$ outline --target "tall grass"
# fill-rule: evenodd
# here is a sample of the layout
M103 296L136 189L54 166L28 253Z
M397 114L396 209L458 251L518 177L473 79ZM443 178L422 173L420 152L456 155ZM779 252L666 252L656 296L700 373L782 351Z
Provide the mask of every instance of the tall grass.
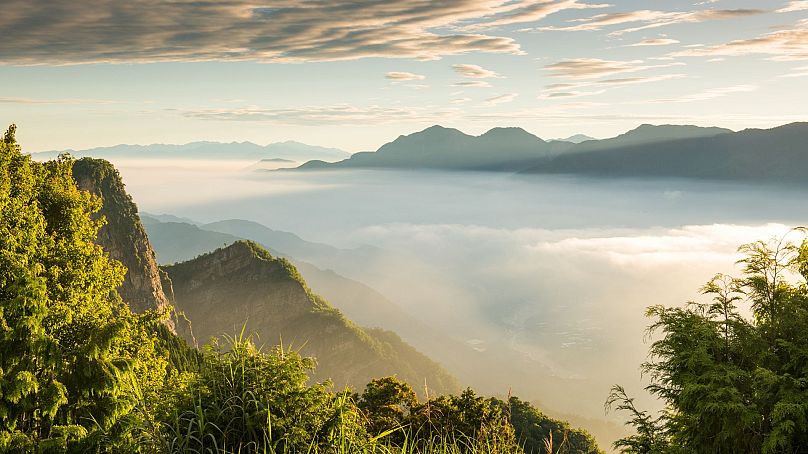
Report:
M474 437L444 430L423 431L407 427L397 427L376 435L367 433L362 413L356 405L355 396L348 390L334 394L321 384L307 385L306 370L314 364L294 352L280 348L269 354L262 353L244 334L227 338L223 348L215 344L203 350L195 377L182 385L187 389L177 391L176 407L155 418L143 418L153 422L141 432L150 434L141 438L143 451L174 453L225 454L265 453L276 454L507 454L523 451L511 443L489 436Z

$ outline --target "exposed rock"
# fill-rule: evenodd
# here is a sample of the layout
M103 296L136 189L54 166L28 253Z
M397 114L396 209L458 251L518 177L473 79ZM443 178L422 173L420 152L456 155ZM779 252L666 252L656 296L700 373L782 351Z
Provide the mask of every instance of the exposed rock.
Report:
M106 218L106 223L98 232L97 243L109 253L111 258L120 262L128 269L123 283L118 290L120 295L133 311L141 313L147 310L165 311L170 310L170 303L163 290L155 255L138 215L136 206L127 192L118 171L109 162L99 159L84 158L74 162L73 175L79 189L89 192L102 198L103 206L95 216L102 216ZM173 329L175 320L167 320L167 324Z

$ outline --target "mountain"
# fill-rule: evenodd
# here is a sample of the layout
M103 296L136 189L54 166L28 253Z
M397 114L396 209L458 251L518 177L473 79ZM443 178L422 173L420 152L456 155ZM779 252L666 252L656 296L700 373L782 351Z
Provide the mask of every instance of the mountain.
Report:
M277 158L264 158L242 170L250 172L255 171L269 171L284 168L291 168L299 166L299 162L287 159Z
M578 144L582 142L593 140L598 140L594 138L583 134L575 134L575 135L565 138L561 139L557 139L557 141L564 142L568 142L576 144Z
M576 146L575 151L525 170L524 173L555 173L626 177L675 177L704 179L802 183L808 168L808 123L793 123L770 129L752 129L702 137L669 140L661 142L623 145L606 149L582 150Z
M315 161L304 164L300 169L341 168L425 168L451 170L510 170L519 168L538 159L544 159L568 148L570 143L548 143L520 128L495 128L479 136L472 136L455 129L436 125L414 134L400 136L395 140L380 147L377 151L356 153L348 159L331 164Z
M715 127L703 127L688 125L657 125L643 124L636 128L609 139L585 141L570 149L570 153L602 150L637 145L644 145L682 139L705 138L734 132L728 129Z
M325 300L311 291L295 267L286 259L275 257L255 242L237 241L231 245L182 263L164 267L173 286L174 303L192 322L196 338L203 341L210 337L239 332L243 326L248 333L256 333L262 342L268 344L282 343L318 360L318 367L312 376L316 380L331 379L338 388L348 385L360 390L373 377L394 375L416 386L425 383L440 393L459 389L456 380L435 363L405 343L394 333L377 329L364 329L356 326Z
M120 145L82 150L48 151L31 154L35 160L46 160L53 159L61 153L68 152L75 157L92 157L110 159L173 159L230 160L240 160L257 161L263 159L281 159L302 162L315 159L327 161L335 161L349 157L350 153L337 149L309 145L291 141L270 144L264 146L249 142L233 142L229 143L209 142L201 141L181 145L163 144L139 145Z
M479 136L471 136L456 129L434 126L413 134L400 136L395 140L380 147L377 151L356 153L348 159L333 163L310 161L297 168L305 170L344 168L386 168L458 170L516 171L537 166L567 154L662 142L679 139L709 137L733 132L722 128L708 128L685 125L651 125L645 124L611 139L596 140L584 135L577 135L561 141L546 141L520 128L494 128Z
M313 264L281 252L267 246L274 237L262 234L266 231L276 232L262 225L246 221L224 221L213 225L225 226L232 225L234 234L223 233L206 229L193 224L173 222L160 222L153 218L143 222L154 246L159 265L172 264L190 260L206 253L240 240L252 240L258 242L272 254L289 259L297 268L314 291L324 297L352 320L363 326L381 327L400 332L417 330L417 336L422 339L426 337L425 333L433 330L424 326L407 314L397 305L375 290L360 282L341 275L331 270L325 270ZM241 230L234 227L241 225L253 228ZM327 245L321 245L327 248L337 249ZM313 248L316 243L308 243Z
M143 226L138 216L137 208L128 193L118 172L109 162L99 159L84 158L74 162L73 175L79 189L100 197L103 205L96 217L102 216L106 218L106 224L101 227L98 233L97 242L113 258L128 268L124 282L119 289L119 293L124 301L136 312L142 312L146 310L166 310L170 304L163 291L156 259Z

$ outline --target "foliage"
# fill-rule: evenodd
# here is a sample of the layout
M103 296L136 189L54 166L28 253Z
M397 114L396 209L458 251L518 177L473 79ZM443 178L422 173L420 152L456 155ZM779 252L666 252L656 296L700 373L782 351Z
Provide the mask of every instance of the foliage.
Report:
M72 178L72 160L68 155L41 165L21 153L11 126L0 143L0 450L95 450L114 445L129 436L125 426L126 416L136 403L131 397L131 384L138 381L149 386L161 381L167 362L154 348L149 331L155 320L153 314L134 316L115 292L126 270L118 263L110 260L94 240L103 220L93 220L90 216L100 208L100 200L78 190Z
M244 333L221 344L215 340L200 351L190 347L162 322L166 315L150 312L135 315L117 292L127 270L96 245L99 230L108 217L98 214L103 200L79 189L74 179L84 179L81 185L120 184L113 167L87 159L77 166L69 155L47 163L36 163L19 150L12 126L0 142L0 452L283 453L451 454L522 453L521 443L532 454L543 436L562 438L570 449L551 452L590 453L598 450L573 450L579 433L588 444L592 439L542 415L530 405L513 397L507 401L479 396L469 389L458 395L445 395L419 402L413 388L391 376L371 381L361 395L331 390L330 383L308 383L315 361L282 346L263 353ZM107 213L118 219L138 215L130 198L105 199ZM281 260L281 270L288 278L301 281L307 296L310 292L292 265ZM372 336L379 345L396 341L391 334L373 331ZM249 244L255 254L266 261L272 258L266 252ZM328 315L333 311L324 300L314 308Z
M795 245L780 239L768 243L759 241L741 247L743 276L738 279L718 274L702 288L702 293L712 298L709 303L690 303L684 308L650 307L646 313L655 319L649 330L662 335L650 347L651 360L642 366L652 381L647 390L665 402L666 409L656 418L637 410L622 388L615 387L607 404L614 404L633 415L629 423L637 429L637 434L618 441L615 446L629 453L703 452L708 453L808 453L808 289L805 282L808 277L808 244ZM737 305L748 301L752 318L744 317Z

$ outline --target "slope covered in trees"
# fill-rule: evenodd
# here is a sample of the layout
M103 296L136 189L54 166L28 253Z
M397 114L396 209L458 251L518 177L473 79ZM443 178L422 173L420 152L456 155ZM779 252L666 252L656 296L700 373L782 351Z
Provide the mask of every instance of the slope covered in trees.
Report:
M194 334L200 341L245 327L247 333L255 333L267 345L282 343L301 350L302 354L318 358L318 368L313 378L321 380L330 379L340 388L348 384L357 389L374 377L396 374L411 384L426 384L436 392L450 392L459 389L456 380L435 363L402 341L397 335L379 330L362 329L351 322L322 298L311 291L294 266L286 259L274 257L257 243L238 241L231 245L182 263L165 268L173 284L174 304L192 321Z

